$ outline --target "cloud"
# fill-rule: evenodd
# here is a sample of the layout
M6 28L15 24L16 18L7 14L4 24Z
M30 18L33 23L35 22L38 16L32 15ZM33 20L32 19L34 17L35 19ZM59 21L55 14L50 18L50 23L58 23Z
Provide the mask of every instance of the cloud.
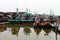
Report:
M59 13L60 7L59 3L60 5L60 3L60 0L0 0L0 11L17 11L14 9L19 8L19 11L25 11L26 8L28 8L32 11L30 12L37 11L41 13L44 13L45 11L47 14L50 9L53 9L56 15L57 12L59 15L60 11Z

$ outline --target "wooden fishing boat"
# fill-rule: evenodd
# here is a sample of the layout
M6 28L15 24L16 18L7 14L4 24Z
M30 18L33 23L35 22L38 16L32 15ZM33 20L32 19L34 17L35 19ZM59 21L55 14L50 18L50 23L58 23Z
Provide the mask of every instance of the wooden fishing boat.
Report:
M20 24L21 27L28 26L33 26L33 24L34 20L9 20L7 21L11 24L16 24L16 23Z
M21 20L20 23L21 28L22 27L27 26L33 26L33 24L34 20Z
M42 23L41 24L39 20L33 23L34 28L35 27L38 28L52 28L52 25L47 21L45 21Z

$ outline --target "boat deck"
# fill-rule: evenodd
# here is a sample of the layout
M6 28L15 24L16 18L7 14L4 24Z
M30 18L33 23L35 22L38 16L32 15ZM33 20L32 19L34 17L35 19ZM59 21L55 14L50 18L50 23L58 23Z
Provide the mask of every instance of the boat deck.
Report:
M33 20L8 20L9 23L19 23L24 22L29 23L27 22L32 23L35 21Z

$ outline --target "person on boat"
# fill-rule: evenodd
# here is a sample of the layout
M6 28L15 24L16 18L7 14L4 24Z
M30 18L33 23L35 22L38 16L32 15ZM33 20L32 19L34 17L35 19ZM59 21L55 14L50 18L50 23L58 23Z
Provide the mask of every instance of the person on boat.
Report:
M17 18L18 20L22 20L22 15L20 13Z
M44 20L44 17L40 17L40 25L44 25L44 26L48 24L48 22L45 18Z
M24 16L24 20L26 20L26 16Z
M3 22L7 22L8 21L8 17L5 13L1 18Z
M47 25L48 22L45 20L43 23L43 25Z
M16 13L13 13L12 15L12 19L16 19L16 15L17 17Z
M40 17L40 23L43 23L44 22L44 18L42 17Z
M29 15L27 15L27 20L29 20Z
M37 20L37 16L34 16L33 14L32 19L33 20L36 22Z
M38 20L36 16L35 18L35 22Z
M29 15L27 13L26 18L26 20L29 20Z
M42 17L39 18L41 19L37 19L37 16L35 19L35 25L42 25L40 24L44 23L44 18Z

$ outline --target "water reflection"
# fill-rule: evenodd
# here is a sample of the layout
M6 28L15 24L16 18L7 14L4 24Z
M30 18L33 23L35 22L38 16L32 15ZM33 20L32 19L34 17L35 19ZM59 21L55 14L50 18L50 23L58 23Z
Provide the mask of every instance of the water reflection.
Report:
M11 23L13 24L8 24L8 27L20 27L20 24L19 24Z
M40 28L34 28L35 33L38 35L40 34L38 33L40 33L42 29Z
M5 27L0 27L0 40L21 40L19 39L24 40L60 40L60 38L58 37L60 37L59 33L60 31L56 31L58 32L54 31L56 30L45 28L46 29L42 28L38 28L26 27L18 27L14 26L10 27L7 27L3 26ZM10 31L9 32L9 30L10 30ZM2 33L1 34L1 32L2 32ZM26 36L27 35L29 36ZM17 36L18 36L18 37L17 38Z
M8 29L7 28L6 26L5 26L0 26L0 32L2 32Z
M53 29L52 31L55 33L59 34L60 36L60 30L57 30L57 31Z
M31 31L32 30L28 27L25 27L23 30L25 35L30 35Z
M13 35L17 35L17 37L20 29L20 27L11 27L11 31Z
M45 33L44 35L47 36L48 36L48 35L51 31L51 29L47 28L43 28L43 29Z

